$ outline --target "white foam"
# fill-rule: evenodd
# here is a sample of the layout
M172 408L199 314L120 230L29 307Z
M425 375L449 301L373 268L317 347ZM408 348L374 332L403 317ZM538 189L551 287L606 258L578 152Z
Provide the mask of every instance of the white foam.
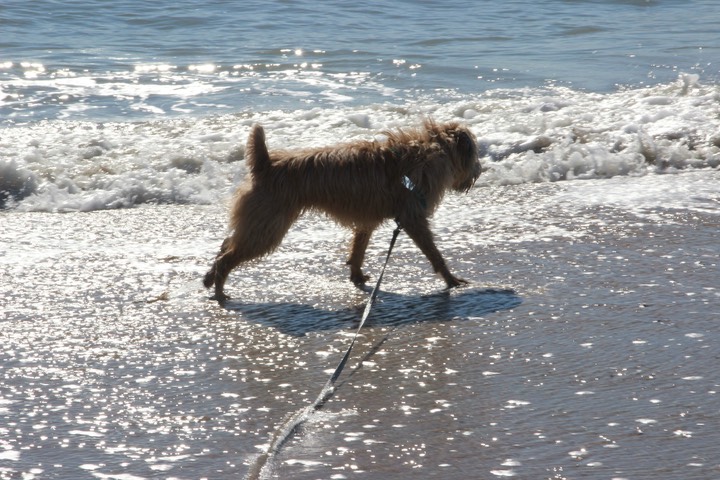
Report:
M0 148L0 191L5 191L6 206L24 211L81 211L129 207L146 203L213 203L227 199L244 174L243 147L252 123L264 124L270 148L298 148L328 144L360 138L373 139L384 129L416 125L429 115L439 121L462 121L478 136L484 170L476 187L648 175L692 169L716 169L720 164L720 122L715 109L720 96L716 86L704 86L693 76L682 76L676 83L607 94L588 93L564 88L512 90L499 90L442 104L433 94L406 105L379 104L359 107L317 107L293 111L271 111L133 123L103 123L68 121L49 121L2 129ZM634 196L637 203L642 203L644 197L656 201L657 192L623 192L620 185L615 193L598 186L574 201L603 202ZM699 178L682 192L664 192L664 196L684 196L690 203L702 198L708 208L718 208L712 184ZM141 99L151 95L170 93L187 87L160 85L140 91L136 108L155 108ZM83 81L64 79L71 88L96 88ZM317 86L328 79L307 74L305 80ZM329 94L336 91L334 83L323 86ZM132 92L114 91L121 96ZM100 88L114 90L112 84Z

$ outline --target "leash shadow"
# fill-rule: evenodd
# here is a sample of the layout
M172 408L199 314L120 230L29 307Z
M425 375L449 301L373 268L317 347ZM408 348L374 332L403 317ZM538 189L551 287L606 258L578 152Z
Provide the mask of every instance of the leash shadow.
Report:
M481 288L467 288L448 290L426 295L408 295L381 291L366 324L366 328L389 326L398 326L418 323L459 321L515 308L522 303L522 299L513 289ZM355 306L333 310L311 305L285 302L253 303L235 302L231 300L223 304L224 309L238 312L244 320L275 329L282 333L298 337L314 332L339 330L357 328L365 307L365 303Z

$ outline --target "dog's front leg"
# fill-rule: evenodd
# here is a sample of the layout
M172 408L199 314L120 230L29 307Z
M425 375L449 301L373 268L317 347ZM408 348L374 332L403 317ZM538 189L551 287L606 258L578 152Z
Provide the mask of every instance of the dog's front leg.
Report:
M409 216L404 218L402 215L398 218L400 224L428 259L432 265L435 272L440 274L446 282L448 289L469 283L466 280L456 277L450 273L442 256L434 242L432 233L429 227L428 218L420 216Z

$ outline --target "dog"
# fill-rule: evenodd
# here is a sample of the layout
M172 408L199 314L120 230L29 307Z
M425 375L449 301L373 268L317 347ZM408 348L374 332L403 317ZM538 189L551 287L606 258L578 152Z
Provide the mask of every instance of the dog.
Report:
M372 232L387 219L395 219L430 261L435 272L441 275L450 289L468 282L451 274L434 242L428 221L447 191L467 192L475 183L481 172L476 138L467 128L457 123L440 124L428 119L419 128L384 132L385 139L381 141L356 141L331 147L307 149L296 151L268 151L263 128L257 124L251 129L245 152L245 161L250 171L235 194L230 217L231 234L223 241L219 252L203 283L206 288L215 287L213 299L223 302L229 298L224 292L224 285L231 270L243 263L270 253L277 248L291 226L303 212L310 210L323 212L340 224L353 230L349 260L350 280L360 287L370 278L361 271L366 251Z

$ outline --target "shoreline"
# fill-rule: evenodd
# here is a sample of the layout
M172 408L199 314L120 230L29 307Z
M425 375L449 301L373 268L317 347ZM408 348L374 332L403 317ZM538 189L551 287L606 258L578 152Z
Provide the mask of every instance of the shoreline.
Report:
M449 196L433 220L438 245L454 273L472 280L472 286L443 294L443 285L406 235L399 239L368 327L363 330L339 389L318 416L284 447L274 461L275 475L300 479L362 471L394 480L418 472L459 480L472 470L487 476L549 477L559 472L570 478L633 478L650 475L709 479L720 471L715 459L720 381L716 372L718 239L720 216L702 196L701 184L715 182L720 172L701 179L693 175L638 177L475 189L468 196ZM245 474L285 416L312 402L346 346L367 296L348 281L344 258L350 234L315 215L302 218L276 253L237 272L228 282L228 293L237 297L226 309L209 300L200 282L225 231L226 212L224 206L171 205L75 214L5 213L2 293L1 422L13 428L13 435L1 440L0 469L14 476L24 473L57 478L115 475L233 478ZM375 275L386 250L391 224L374 236L366 259L368 273ZM683 193L683 185L698 193L693 204ZM625 192L645 192L642 203ZM166 293L167 300L148 303Z

